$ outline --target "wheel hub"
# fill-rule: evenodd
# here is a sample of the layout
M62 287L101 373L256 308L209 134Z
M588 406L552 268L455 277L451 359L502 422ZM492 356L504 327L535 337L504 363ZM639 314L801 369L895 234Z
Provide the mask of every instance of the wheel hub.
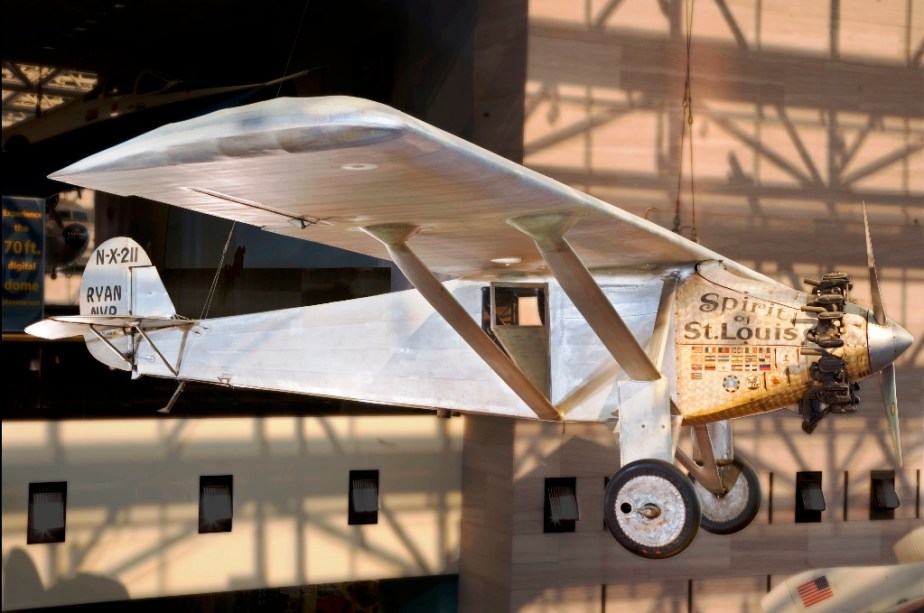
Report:
M648 547L660 547L675 540L682 533L686 519L686 513L683 499L679 491L667 480L657 476L643 475L629 480L621 489L616 499L617 520L624 533L635 542Z
M751 494L747 481L744 476L739 474L738 480L732 488L723 496L717 496L701 487L696 488L702 509L704 514L713 519L723 521L736 517L744 512Z

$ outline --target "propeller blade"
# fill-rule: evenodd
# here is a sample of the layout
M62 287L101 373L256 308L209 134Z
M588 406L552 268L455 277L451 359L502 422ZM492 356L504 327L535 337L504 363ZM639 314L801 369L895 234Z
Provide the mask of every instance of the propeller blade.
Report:
M864 201L863 206L863 213L865 232L868 264L873 312L876 323L884 326L887 322L887 318L885 314L880 286L878 280L870 232L866 206Z
M874 320L881 326L887 326L892 333L893 360L911 343L909 334L897 326L889 323L884 308L875 262L865 201L863 204L863 213L873 312ZM895 364L891 362L880 371L880 379L883 398L897 461L900 468L903 462L897 403ZM896 349L896 328L903 333L901 347Z
M903 462L897 405L896 380L895 369L894 364L891 364L881 371L880 376L882 393L887 415L894 448L899 467L901 467Z

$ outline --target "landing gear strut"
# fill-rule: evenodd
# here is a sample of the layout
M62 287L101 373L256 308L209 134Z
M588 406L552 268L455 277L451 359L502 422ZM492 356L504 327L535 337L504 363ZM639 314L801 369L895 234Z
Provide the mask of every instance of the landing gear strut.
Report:
M701 507L702 516L701 527L708 532L725 535L741 531L751 523L759 511L761 500L761 490L757 473L750 465L735 454L732 443L732 430L728 421L720 421L704 426L693 426L694 459L689 458L678 446L674 456L688 471Z

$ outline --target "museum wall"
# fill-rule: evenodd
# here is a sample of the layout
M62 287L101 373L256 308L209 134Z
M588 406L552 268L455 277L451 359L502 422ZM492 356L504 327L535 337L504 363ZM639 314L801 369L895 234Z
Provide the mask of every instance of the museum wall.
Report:
M459 546L462 420L421 417L306 417L108 420L4 422L2 438L2 500L3 608L7 609L374 579L458 573ZM27 544L29 483L67 482L66 529L64 543ZM199 534L199 477L216 475L233 476L233 515L230 532ZM379 511L376 525L348 525L350 470L379 470Z

